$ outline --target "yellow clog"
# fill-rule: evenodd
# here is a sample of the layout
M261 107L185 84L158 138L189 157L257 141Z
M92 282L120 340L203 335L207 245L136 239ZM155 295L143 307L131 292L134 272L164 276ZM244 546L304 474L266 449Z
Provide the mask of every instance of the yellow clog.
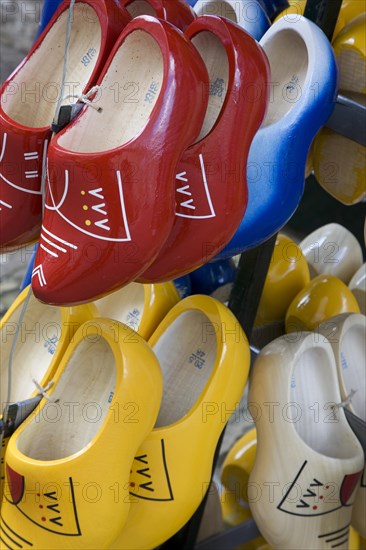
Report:
M238 495L236 490L232 491L223 486L222 490L221 499L221 504L224 521L228 527L232 527L244 522L250 519L252 519L252 515L250 511L249 506L242 501L240 501L240 495Z
M76 331L82 324L96 315L96 309L91 305L87 305L72 307L57 307L44 304L37 300L28 285L18 296L0 322L1 352L1 412L7 400L8 387L8 366L11 350L16 333L23 306L25 310L19 329L14 352L12 364L10 403L28 399L38 393L34 380L43 387L49 383L56 369Z
M174 534L188 521L201 502L209 485L213 460L217 443L224 426L241 398L248 375L250 359L248 342L236 318L225 306L208 296L194 295L182 300L169 312L149 341L160 363L163 372L164 388L163 400L155 428L144 442L135 457L130 480L131 510L125 527L111 548L116 549L136 549L155 548Z
M114 319L134 329L147 341L156 328L168 312L180 299L174 283L168 282L159 284L146 284L132 283L94 302L95 306L97 307L99 316Z
M143 339L128 327L107 319L97 319L86 323L79 329L64 356L54 377L54 385L49 392L49 401L45 398L30 417L17 429L10 439L5 457L6 481L2 506L0 532L2 540L11 548L21 546L47 550L84 549L108 548L121 529L127 517L131 500L128 493L130 468L137 450L154 425L159 408L162 391L162 380L160 368L154 354Z
M349 550L360 550L360 536L358 532L351 526L350 528L349 541Z
M352 19L366 11L366 4L365 0L343 0L333 35L333 40L339 33ZM305 10L307 0L288 0L289 6L275 18L274 22L280 18L292 14L299 15L303 15Z
M256 445L257 437L255 428L250 428L233 446L229 451L222 466L221 477L222 485L232 493L236 495L238 501L248 503L248 498L247 489L249 476L254 464L256 452Z
M256 454L257 438L256 429L252 428L233 445L226 457L222 467L221 476L221 480L224 487L221 499L224 519L225 523L230 526L235 526L252 518L248 502L248 486L249 476L253 468ZM263 537L259 536L252 540L237 547L237 550L270 550L270 546L268 545Z
M335 277L326 275L320 275L315 278L305 287L299 292L290 305L287 312L285 321L287 333L306 331L307 330L313 331L323 322L333 316L343 313L350 312L358 313L360 312L356 299L349 288L339 279Z
M250 511L249 507L245 507L237 501L236 495L229 490L224 488L221 497L222 508L225 522L228 528L233 527L252 519L254 519ZM261 535L250 541L237 546L235 550L271 550L270 547Z
M321 274L326 274L336 276L344 282L348 284L353 275L361 266L363 262L363 256L361 247L356 237L350 231L340 224L335 223L331 223L320 227L313 232L300 242L299 246L307 260L312 278Z
M331 195L339 201L347 205L351 205L361 202L366 196L365 175L366 148L355 142L328 129L324 129L318 135L315 141L313 159L315 176L322 187ZM358 96L358 102L366 103L366 35L365 31L366 21L366 12L350 21L337 36L333 42L333 46L337 59L340 71L340 90L352 93L363 94Z
M283 235L278 235L263 290L257 313L255 324L262 325L284 319L288 308L292 300L298 293L310 280L309 268L306 260L300 248L290 239Z
M72 340L77 329L85 322L95 316L96 311L93 305L87 305L72 307L56 307L43 304L36 299L28 285L17 297L7 312L0 321L0 336L1 340L0 353L0 388L1 404L0 415L8 402L13 403L26 400L39 394L40 389L52 383L53 376L68 346ZM0 503L3 495L4 469L4 458L9 438L5 436L2 440L1 456ZM9 365L10 354L13 354L11 369L11 391L8 397ZM12 353L14 338L17 339ZM22 319L18 328L21 315Z

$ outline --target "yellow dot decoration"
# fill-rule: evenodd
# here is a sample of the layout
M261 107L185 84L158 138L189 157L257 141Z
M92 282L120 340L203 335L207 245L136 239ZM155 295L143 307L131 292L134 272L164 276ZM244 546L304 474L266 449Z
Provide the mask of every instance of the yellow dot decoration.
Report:
M86 211L88 210L88 206L87 205L83 205L83 210Z
M81 195L85 195L86 193L83 189L81 192Z
M91 221L90 220L86 220L85 223L86 226L90 226L91 225Z

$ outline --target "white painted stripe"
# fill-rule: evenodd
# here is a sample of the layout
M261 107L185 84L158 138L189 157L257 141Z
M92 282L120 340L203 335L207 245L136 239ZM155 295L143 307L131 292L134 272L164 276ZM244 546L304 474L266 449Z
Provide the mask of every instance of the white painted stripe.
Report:
M21 187L16 185L8 180L0 173L0 178L4 181L9 185L14 188L25 193L37 195L41 195L43 193L40 191L36 191L25 189Z
M122 179L120 171L116 171L117 179L118 184L120 201L121 205L122 215L127 236L129 241L131 240L131 237L128 224L124 200L123 189Z
M78 248L76 245L72 244L57 236L50 231L43 225L42 226L42 231L43 231L49 235L51 237L52 237L63 244L77 250Z
M41 285L42 286L47 284L44 276L43 269L41 264L40 264L34 268L32 272L32 277L36 275L38 275Z
M5 152L7 137L7 135L8 134L4 133L3 138L2 148L0 156L0 163L3 159L3 157Z
M42 288L45 284L42 279L39 271L35 271L37 272L32 272L32 280L37 274L38 276L38 278L41 286Z
M7 208L12 209L12 206L4 201L2 200L0 200L0 204L6 207Z
M65 253L68 251L66 249L58 245L57 245L47 238L45 235L41 234L41 238L50 245L57 249L58 250Z
M58 254L52 251L51 251L47 248L41 243L40 246L41 248L51 255L57 258L59 257Z
M186 195L190 196L193 194L189 191L186 190L189 189L190 185L187 185L183 187L177 189L177 192L179 192Z
M26 171L25 174L26 174L26 178L29 179L38 178L38 171Z
M207 197L212 216L215 217L215 213L212 202L210 194L208 185L207 180L204 163L203 156L201 153L199 156L202 174L204 184Z
M48 205L44 206L49 210L58 210L63 204L66 198L68 192L69 182L69 171L65 169L65 176L64 191L62 197L57 206L52 207ZM47 165L47 178L49 189L52 199L53 205L54 203L53 196L50 182L49 178L48 163Z
M187 172L185 171L183 172L182 172L176 175L176 179L177 179L184 182L188 182L188 180L185 176L187 175Z
M94 196L100 199L104 200L104 194L103 196L100 192L104 191L103 190L103 188L97 188L99 189L95 189L87 192L89 193L89 194Z

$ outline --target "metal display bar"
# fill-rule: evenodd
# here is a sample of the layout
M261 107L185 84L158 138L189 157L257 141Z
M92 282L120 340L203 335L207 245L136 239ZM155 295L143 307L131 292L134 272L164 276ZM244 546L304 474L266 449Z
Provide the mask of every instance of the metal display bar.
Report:
M342 0L308 0L306 6L304 13L304 17L316 23L323 31L330 41L332 40L338 17L342 2Z
M349 92L342 92L338 94L336 105L332 115L327 122L326 126L337 133L358 143L366 147L366 102L365 95Z

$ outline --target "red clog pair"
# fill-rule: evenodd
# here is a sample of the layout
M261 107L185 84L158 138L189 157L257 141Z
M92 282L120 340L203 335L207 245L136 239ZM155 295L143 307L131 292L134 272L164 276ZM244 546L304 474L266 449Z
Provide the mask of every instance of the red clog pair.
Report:
M76 304L97 298L139 277L145 280L171 279L175 270L190 271L217 253L234 233L244 214L247 199L245 177L246 160L251 141L263 118L267 101L268 64L264 54L254 40L233 23L217 17L202 17L190 25L184 35L164 21L145 16L130 22L118 39L97 81L100 90L94 100L98 110L85 106L78 117L52 140L48 150L47 188L41 238L33 275L33 291L40 300L55 304Z
M27 56L2 86L0 92L1 103L0 108L0 251L7 251L34 241L39 238L42 214L42 174L47 148L51 138L51 125L61 91L61 85L70 0L64 0L52 19ZM124 0L119 4L114 0L76 0L72 16L70 48L64 95L78 96L92 88L96 82L119 35L133 17L144 11L168 20L183 31L196 18L193 10L182 0L171 1L167 0ZM133 100L134 84L130 83L129 87L123 92L126 100ZM64 97L62 104L68 105L73 99Z

